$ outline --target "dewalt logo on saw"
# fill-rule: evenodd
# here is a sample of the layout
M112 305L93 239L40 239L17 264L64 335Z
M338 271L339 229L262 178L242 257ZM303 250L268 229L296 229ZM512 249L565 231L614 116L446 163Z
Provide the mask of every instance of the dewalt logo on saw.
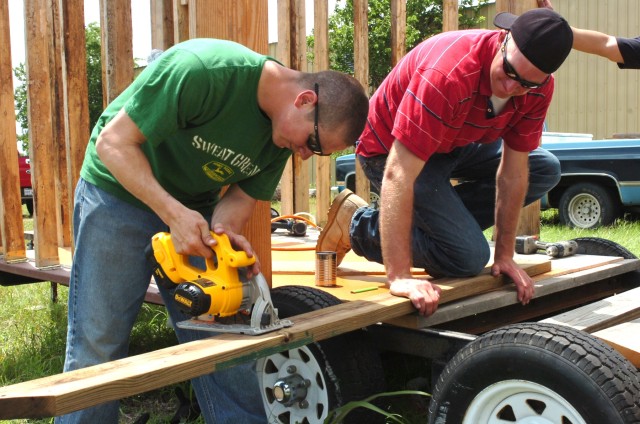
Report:
M177 302L186 306L189 308L191 308L193 303L192 301L178 294L177 293L174 297L174 298Z

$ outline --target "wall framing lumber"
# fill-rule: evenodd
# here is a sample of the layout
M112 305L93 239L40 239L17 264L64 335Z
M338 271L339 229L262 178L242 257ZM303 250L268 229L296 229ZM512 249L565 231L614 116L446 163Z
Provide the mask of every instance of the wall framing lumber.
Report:
M236 41L259 53L268 54L268 7L267 0L189 0L189 32L190 38L209 37ZM270 202L264 201L258 201L251 218L245 227L244 235L251 244L260 260L263 275L269 284L271 284L271 248L270 217Z
M63 92L63 116L66 130L64 136L65 153L67 161L66 177L61 187L68 192L67 200L69 211L73 211L73 192L80 175L80 170L84 159L84 155L90 134L86 56L86 36L84 28L84 0L59 0L59 6L61 26L60 36ZM71 230L71 218L61 224ZM68 245L72 245L72 241Z
M175 44L174 19L174 0L151 0L150 5L151 33L151 48L156 49L165 50Z
M53 21L51 0L25 0L25 25L26 43L29 47L26 52L26 63L28 87L28 110L31 166L33 187L34 215L35 253L36 266L40 267L59 266L56 219L56 170L50 164L57 159L57 152L54 140L54 122L55 112L53 102L54 89L51 84L55 74L52 66L53 62L51 55L53 51Z
M459 13L458 8L458 0L443 0L443 20L442 18L443 26L443 31L453 31L458 30L458 17Z
M406 0L391 0L391 65L395 66L406 53Z
M363 86L368 95L370 91L369 82L369 68L368 21L368 0L353 0L353 6L354 32L353 36L354 44L354 76ZM363 199L368 200L370 196L370 183L363 170L358 160L355 160L356 189L356 194Z
M189 21L188 4L188 0L173 0L173 12L174 34L174 42L177 43L188 40L189 38Z
M100 0L100 16L102 43L103 93L103 106L105 107L130 85L134 78L134 62L133 57L132 34L131 0Z
M0 194L2 201L0 205L0 222L1 244L4 262L21 261L26 259L25 242L23 235L24 231L22 216L22 205L20 195L19 170L17 156L15 125L15 114L13 84L13 75L11 61L6 58L11 58L11 51L8 0L0 0L0 57L5 59L0 61Z
M66 142L66 135L67 131L65 117L64 80L62 65L64 39L62 35L61 6L59 0L51 0L52 14L52 30L53 54L51 58L52 80L53 131L53 153L55 157L53 164L55 176L55 202L58 246L71 246L71 219L72 211L71 199L73 195L69 192L68 181Z
M329 50L328 27L328 0L315 0L314 5L314 72L329 70ZM326 224L331 200L331 166L332 162L330 157L320 156L315 156L316 176L316 223L322 227Z

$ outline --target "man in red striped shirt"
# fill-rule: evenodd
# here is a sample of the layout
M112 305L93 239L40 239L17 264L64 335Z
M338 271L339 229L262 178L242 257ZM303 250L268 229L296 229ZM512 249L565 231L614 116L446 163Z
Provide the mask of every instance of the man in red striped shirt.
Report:
M560 166L555 157L539 147L544 120L554 89L553 74L572 49L572 31L566 20L550 9L534 9L518 17L507 13L498 14L493 23L503 30L474 30L446 32L427 39L412 50L397 64L371 98L367 125L357 144L357 157L372 185L381 192L380 210L369 208L363 200L346 189L337 197L330 209L328 223L318 239L317 250L337 250L339 262L350 248L371 261L384 263L391 293L409 298L423 316L435 313L441 290L427 280L412 278L410 267L425 268L431 276L464 277L478 274L490 260L490 249L482 230L495 225L495 247L492 274L508 276L515 282L519 302L526 305L534 295L533 281L513 260L517 221L521 207L540 198L560 180ZM459 185L451 186L451 178L460 180Z

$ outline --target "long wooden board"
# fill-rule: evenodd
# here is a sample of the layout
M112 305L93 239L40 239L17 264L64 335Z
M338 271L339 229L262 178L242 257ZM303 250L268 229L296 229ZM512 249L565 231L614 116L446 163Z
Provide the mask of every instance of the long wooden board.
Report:
M615 257L584 255L577 255L570 257L551 260L551 271L533 276L536 286L536 290L534 299L552 295L557 292L575 288L600 280L631 271L638 270L640 266L640 260L625 260L620 257ZM454 320L512 305L518 303L516 292L512 287L505 286L501 289L466 298L440 307L435 315L425 318L414 314L395 318L387 322L396 325L411 328L422 328L434 326Z
M112 400L118 399L162 387L274 353L328 338L396 317L412 313L414 309L408 299L397 297L386 292L374 296L358 299L328 308L294 317L292 327L272 333L256 336L225 334L71 372L38 379L0 388L0 419L50 417L64 414ZM441 297L441 304L498 287L505 283L504 278L485 274L469 279L448 279ZM546 272L551 268L547 260L524 268L529 273Z
M608 328L621 323L640 318L640 287L572 310L546 319L541 322L565 325L573 328L591 333ZM636 338L640 341L640 333L637 333Z
M624 356L636 367L640 368L640 318L627 322L592 333L594 336L599 338L621 353Z

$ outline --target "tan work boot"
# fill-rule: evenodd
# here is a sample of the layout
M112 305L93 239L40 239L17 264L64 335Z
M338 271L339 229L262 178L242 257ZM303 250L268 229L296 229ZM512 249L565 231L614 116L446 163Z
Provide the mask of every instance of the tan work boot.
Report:
M329 210L327 223L321 232L317 242L316 251L335 251L337 254L336 265L340 264L346 254L351 248L349 230L352 218L357 209L363 206L368 206L368 203L348 189L344 189L334 200Z

